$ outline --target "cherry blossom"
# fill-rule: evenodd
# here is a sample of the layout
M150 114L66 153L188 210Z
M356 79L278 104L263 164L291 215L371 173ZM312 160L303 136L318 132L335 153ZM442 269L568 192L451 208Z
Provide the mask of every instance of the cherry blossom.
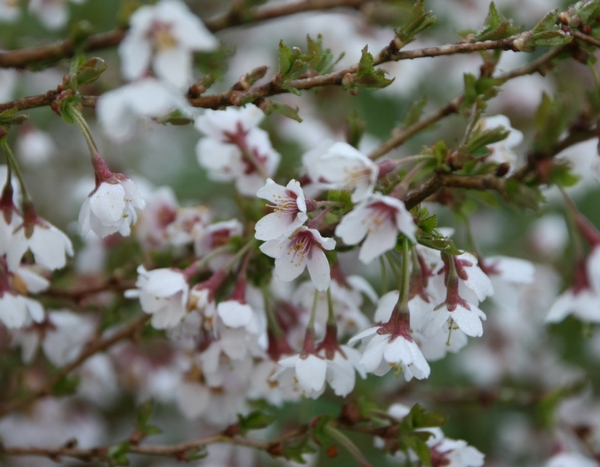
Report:
M79 356L86 343L92 338L96 329L96 325L95 320L85 315L75 313L68 310L60 310L48 312L48 321L50 325L46 331L42 342L42 346L44 353L51 363L57 366L62 366L72 362Z
M29 12L37 16L44 26L50 29L59 29L66 25L69 18L69 13L68 2L79 4L83 3L86 0L31 0L28 5Z
M65 266L66 262L66 255L73 256L73 248L70 240L64 233L48 222L34 214L26 217L25 215L23 223L14 232L10 240L9 247L6 254L6 257L9 269L13 271L17 269L23 256L27 250L31 250L37 264L52 270L59 269Z
M291 281L298 277L307 267L315 288L320 291L326 290L329 286L331 280L329 263L323 250L333 250L335 246L335 240L328 238L323 238L318 230L305 227L300 227L289 238L270 240L260 246L260 250L268 256L275 258L275 267L274 272L277 278L282 281Z
M20 6L18 2L14 0L0 0L0 22L15 22L20 18L21 14L21 10Z
M398 232L403 233L415 244L415 234L417 229L411 215L406 209L403 202L390 196L386 196L376 193L354 207L354 209L344 216L335 231L346 245L355 245L359 243L366 237L359 254L359 259L366 264L386 252L396 247Z
M211 218L211 212L206 206L196 206L194 207L182 207L178 208L175 214L175 219L167 226L166 231L168 237L171 243L175 246L181 246L193 243L195 239L199 237L205 228L209 225Z
M217 222L209 225L201 231L194 241L194 250L196 255L201 258L212 253L219 248L226 246L233 237L242 235L243 231L243 226L239 220L232 219L227 221ZM234 258L232 253L225 252L211 257L208 264L213 271L223 268Z
M304 194L300 185L297 181L291 180L286 187L276 184L273 180L269 178L265 186L258 190L257 197L268 200L272 204L266 205L274 211L258 221L255 227L256 232L255 237L259 240L267 241L279 238L285 236L299 227L304 224L308 217L306 213L307 208Z
M81 229L81 235L85 236L90 230L102 238L117 232L124 236L129 236L131 231L131 225L137 221L137 211L142 209L146 206L134 182L121 174L110 172L100 157L96 157L94 163L96 170L96 188L83 203L79 216L79 221Z
M356 203L369 197L372 193L379 174L378 166L365 155L347 143L339 142L330 146L325 153L318 156L310 163L314 165L311 171L313 180L326 184L330 187L347 189L352 191L352 201Z
M35 165L47 162L57 151L56 145L50 134L35 127L22 127L21 132L17 141L17 151L20 160L29 165Z
M597 462L580 454L576 452L564 452L564 451L556 454L551 457L546 463L543 467L597 467Z
M223 111L216 111L208 110L201 116L197 118L195 124L196 128L206 136L199 141L196 147L196 152L200 165L207 169L210 178L217 181L235 181L236 189L242 194L248 196L255 196L258 190L264 186L266 180L276 172L281 156L272 147L268 134L257 126L264 117L262 111L252 104L241 109L230 107Z
M163 0L155 5L146 5L138 8L130 18L130 27L124 39L119 46L119 52L122 62L122 71L125 78L129 80L135 80L141 78L146 72L151 64L154 72L159 78L165 80L178 88L182 89L191 84L192 76L192 56L194 51L212 51L218 47L218 41L207 29L199 18L192 13L184 3L177 0Z
M161 249L170 245L168 228L170 224L176 220L177 216L178 203L172 188L164 186L152 191L144 195L146 202L146 208L139 213L139 219L134 233L144 248L149 249Z
M166 268L147 271L141 264L137 270L139 275L136 285L136 289L127 290L124 295L128 298L139 298L143 311L152 315L151 325L157 329L164 329L176 326L183 318L187 310L189 291L189 285L185 276L181 271Z
M152 77L146 77L137 81L102 94L98 99L96 107L99 122L106 136L115 141L120 142L130 139L137 122L148 121L152 118L159 118L164 117L176 109L184 109L187 105L181 94L170 86Z

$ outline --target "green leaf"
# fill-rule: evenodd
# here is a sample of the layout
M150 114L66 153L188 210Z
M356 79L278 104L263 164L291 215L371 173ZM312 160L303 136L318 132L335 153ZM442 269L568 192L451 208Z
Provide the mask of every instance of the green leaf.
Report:
M410 433L416 429L438 427L443 426L446 422L446 418L441 414L433 412L428 412L419 404L415 404L407 415L403 419L401 423L402 431Z
M566 129L570 118L569 111L568 113L564 102L558 99L553 99L544 92L540 105L537 110L535 118L535 124L537 132L534 142L534 147L537 152L545 152L550 150Z
M423 113L425 107L428 101L426 96L423 96L420 100L412 103L411 104L407 112L403 122L404 126L408 127L419 121Z
M550 174L547 181L548 185L556 185L565 188L573 186L577 184L580 178L572 172L571 167L567 164L563 163L553 162Z
M508 201L520 207L536 210L539 210L539 204L545 199L537 187L530 187L514 179L508 179L505 188L505 194Z
M432 233L437 227L438 223L437 216L433 215L429 217L420 221L418 225L422 230L428 233Z
M434 238L423 236L421 236L417 239L419 244L439 251L444 252L449 254L458 255L463 253L456 247L451 239L447 238Z
M494 2L492 1L489 8L488 14L484 22L483 26L478 32L476 36L476 41L498 40L513 36L519 32L519 28L513 26L512 21L507 19L501 14L497 10Z
M75 393L77 389L80 382L80 375L74 375L72 376L67 376L63 377L56 382L52 387L51 391L53 395L58 397L71 395Z
M13 107L4 111L0 113L0 127L3 127L7 129L12 125L21 124L28 120L28 116L24 114L18 114L19 109L17 107Z
M77 69L75 73L77 80L77 85L87 84L92 82L98 79L101 74L107 69L107 65L105 61L98 57L92 57L80 65Z
M261 411L254 411L246 416L238 415L238 424L243 433L247 431L265 428L273 423L276 419L273 417L268 415Z
M363 121L359 119L357 112L353 112L353 113L347 116L346 119L347 126L346 127L346 142L352 146L358 148L366 127L366 125Z
M314 40L307 34L307 46L309 59L307 63L315 71L320 74L326 74L331 72L334 66L341 58L341 55L336 61L331 50L323 47L322 42L322 37L319 33L316 40Z
M430 448L427 446L426 442L415 436L411 436L403 439L402 444L405 450L410 449L415 453L423 465L428 467L432 467L432 464Z
M284 116L289 118L298 122L302 122L302 118L298 114L298 107L294 108L286 104L269 99L264 99L261 107L263 111L267 116L273 113L277 113Z
M333 418L333 415L327 414L328 415L321 416L313 426L311 431L313 436L316 441L322 445L327 445L332 442L332 438L328 433L326 429L329 423Z
M129 461L126 455L130 450L130 442L123 442L117 446L112 448L108 451L108 455L113 464L119 466L129 466Z
M302 437L294 439L290 442L284 443L281 450L279 454L285 458L292 461L302 464L306 464L306 460L304 459L303 455L313 453L317 451L314 447L311 446L307 437Z
M423 5L425 0L418 0L414 5L404 21L399 28L395 29L397 45L398 49L400 49L415 39L415 36L432 25L437 21L436 17L432 15L432 11L425 11Z
M481 150L492 144L496 143L505 139L509 136L510 132L507 128L500 126L494 128L473 132L470 139L467 143L465 149L468 154L474 155ZM488 155L490 151L486 151L482 155Z
M381 69L374 69L374 58L368 51L368 46L366 46L362 49L362 53L357 72L352 80L352 84L357 87L361 87L370 90L375 90L389 86L394 80L386 78L385 76L387 72Z
M558 9L554 9L546 14L536 25L531 31L533 34L556 30L556 29L561 27L557 25L558 13Z
M158 428L149 424L154 408L154 401L151 399L138 406L137 415L136 431L145 435L155 435L163 432Z
M199 446L191 450L186 453L185 460L190 461L198 460L206 458L208 455L208 453L206 449L206 446L202 445L204 446Z

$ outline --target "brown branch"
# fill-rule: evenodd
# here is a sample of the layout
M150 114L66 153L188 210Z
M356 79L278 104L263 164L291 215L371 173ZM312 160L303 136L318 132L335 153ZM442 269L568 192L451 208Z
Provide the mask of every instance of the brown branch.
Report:
M251 24L308 11L319 10L325 10L342 7L357 8L371 0L310 0L292 4L257 7L241 12L232 12L222 17L204 22L208 29L214 32L235 26ZM78 49L70 38L56 43L37 47L19 49L0 53L0 68L24 68L35 63L52 62L65 58L71 58ZM79 48L86 53L118 46L125 36L125 30L120 29L99 34L88 37Z
M427 117L420 120L414 124L404 129L394 132L393 136L368 155L370 159L375 160L381 157L396 148L400 146L406 141L416 134L427 128L447 116L457 112L464 96L460 95L449 102Z
M128 453L159 456L174 456L185 461L185 454L195 449L212 444L219 444L224 443L233 445L244 446L268 452L276 456L282 445L289 441L305 434L313 422L309 422L292 431L269 440L264 441L229 435L221 433L195 440L169 445L140 445L132 444L129 448ZM53 448L25 447L18 446L8 447L0 444L0 454L15 456L30 456L47 457L58 462L63 457L69 457L88 462L98 459L106 459L112 446L105 446L86 449L81 449L68 446L62 446Z
M53 387L63 378L78 367L93 355L110 347L116 343L133 335L142 327L149 318L149 315L144 314L139 317L110 336L106 338L97 340L89 344L75 361L59 369L51 379L40 389L32 392L21 398L11 401L0 407L0 418L11 412L30 403L39 398L50 394Z
M95 286L73 289L61 289L51 288L39 294L40 296L44 296L70 299L77 300L85 297L91 295L107 291L117 291L121 292L135 287L134 283L130 281L120 281L113 279L108 280Z
M597 47L600 47L600 40L576 30L577 29L570 28L568 33L578 39L582 40Z
M375 160L381 157L394 149L399 147L411 137L427 128L445 117L458 112L459 108L465 95L460 95L428 116L406 128L399 128L394 131L392 137L368 155L370 159ZM544 74L546 68L554 58L564 51L564 47L559 47L552 50L528 64L524 66L503 74L496 76L497 79L505 81L537 72ZM433 188L430 186L426 186L426 191Z

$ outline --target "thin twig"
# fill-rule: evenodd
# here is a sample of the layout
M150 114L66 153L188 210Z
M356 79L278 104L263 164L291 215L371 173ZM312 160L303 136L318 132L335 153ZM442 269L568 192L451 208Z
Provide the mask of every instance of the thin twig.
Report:
M569 31L570 35L574 36L574 37L589 43L597 47L600 47L600 40L594 38L575 29L571 28Z
M36 47L26 48L0 53L0 68L24 68L35 63L52 62L65 58L72 57L78 49L84 52L90 52L118 46L125 36L127 31L120 29L90 36L77 49L73 41L69 39L52 44ZM234 12L212 20L208 20L204 23L210 31L215 32L235 26L253 24L268 20L314 10L324 10L343 7L357 8L371 0L310 0L291 4L257 7L246 10L241 14Z
M77 368L89 358L95 354L108 348L116 343L133 335L148 320L149 315L144 314L139 317L110 336L93 342L88 345L77 359L71 363L59 369L55 374L42 388L32 392L21 398L9 402L0 408L0 418L11 412L30 403L39 398L50 394L53 387L63 378Z

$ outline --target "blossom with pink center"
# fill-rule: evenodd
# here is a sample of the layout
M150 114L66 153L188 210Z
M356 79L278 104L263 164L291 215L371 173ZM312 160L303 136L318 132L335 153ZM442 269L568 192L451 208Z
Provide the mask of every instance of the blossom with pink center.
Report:
M242 108L229 108L219 111L208 110L195 120L195 127L206 136L197 143L196 150L199 164L208 170L209 177L216 181L235 181L236 189L242 194L248 196L255 196L258 190L264 186L266 180L274 175L278 167L281 157L272 147L268 133L257 127L264 117L263 112L255 106L250 104Z
M323 250L334 250L336 241L330 238L323 238L318 230L305 227L300 227L289 238L270 240L260 246L261 251L271 257L275 258L275 275L280 281L289 282L298 277L307 266L312 282L317 290L323 291L328 288L331 280L329 263Z
M19 268L14 274L9 270L3 258L0 262L0 321L7 327L12 329L25 327L35 322L42 322L44 319L44 309L40 303L21 294L31 292L36 293L44 290L48 287L49 282L32 271L25 268Z
M267 206L274 211L265 216L257 222L255 228L256 232L255 237L259 240L267 241L279 238L287 235L302 225L307 220L305 196L299 183L295 180L291 180L286 187L278 184L269 178L264 186L257 193L257 197L271 201Z
M315 182L321 182L336 188L352 190L352 202L358 202L368 197L372 193L379 174L378 166L365 155L347 143L339 142L330 146L325 153L313 158L314 166L308 170Z
M354 209L344 216L334 232L348 245L355 245L359 243L366 237L359 254L359 258L365 265L387 251L392 250L396 245L399 232L403 233L414 243L417 228L410 213L406 209L404 203L396 198L375 193L354 207Z
M218 47L218 41L208 30L197 16L193 14L183 2L176 0L163 0L154 5L146 5L137 9L130 18L130 27L124 39L119 46L119 53L122 63L122 71L125 78L129 80L135 80L144 76L151 64L154 72L159 78L168 82L178 88L182 89L190 85L192 80L193 52L198 51L212 51Z
M399 371L403 371L405 380L409 381L414 377L418 379L423 379L428 377L430 373L430 368L420 349L412 337L407 314L400 313L396 306L399 295L398 291L393 291L381 297L374 318L381 323L371 327L353 337L348 343L350 345L361 340L371 337L359 362L366 372L373 373L380 376L386 374L392 367Z
M218 248L226 246L233 237L242 235L243 231L243 225L236 218L231 220L214 223L209 225L201 231L194 241L194 250L196 255L201 258L211 253ZM215 271L224 267L232 260L233 254L225 252L211 258L208 263L211 269Z

